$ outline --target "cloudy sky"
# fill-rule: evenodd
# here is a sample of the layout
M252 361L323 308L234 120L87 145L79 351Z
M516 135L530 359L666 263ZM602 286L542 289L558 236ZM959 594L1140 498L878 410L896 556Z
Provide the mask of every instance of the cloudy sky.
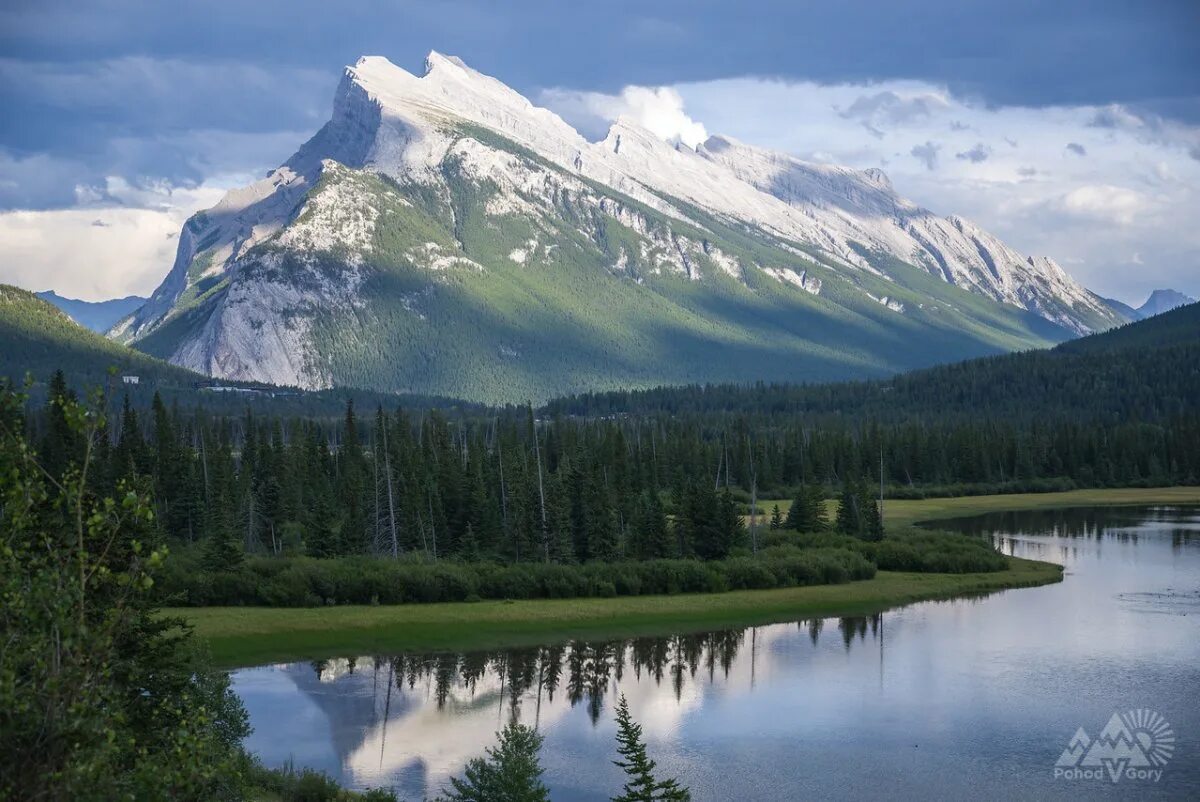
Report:
M629 114L664 137L691 144L717 132L814 160L885 169L901 193L938 212L969 216L1025 253L1051 255L1097 292L1137 304L1157 286L1200 295L1200 3L1191 0L1042 0L888 2L707 2L601 3L363 0L349 4L296 0L174 2L6 0L0 14L0 281L91 299L150 292L170 267L179 227L189 214L285 160L327 117L341 68L364 54L382 55L416 72L430 48L455 55L559 112L588 136L600 136L616 114Z

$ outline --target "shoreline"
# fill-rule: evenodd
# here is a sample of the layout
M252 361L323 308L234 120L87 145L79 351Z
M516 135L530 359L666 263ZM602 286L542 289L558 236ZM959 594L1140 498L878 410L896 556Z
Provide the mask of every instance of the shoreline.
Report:
M540 645L578 638L605 640L778 623L805 618L869 615L916 602L945 599L1055 583L1062 580L1062 567L1051 563L1010 558L1010 570L986 573L944 574L879 571L874 579L838 584L706 594L534 600L310 608L220 607L167 609L163 612L188 619L220 668L248 667L272 663L404 651L465 651Z
M873 579L842 584L698 594L399 605L302 608L220 607L166 609L164 613L186 618L211 652L214 663L223 669L281 662L414 650L459 651L540 645L576 638L609 639L769 624L802 618L866 615L913 603L1043 585L1062 581L1062 567L1051 563L1011 558L1008 572L945 574L880 571ZM1130 488L886 501L885 520L895 527L991 512L1094 506L1173 504L1200 504L1200 487Z

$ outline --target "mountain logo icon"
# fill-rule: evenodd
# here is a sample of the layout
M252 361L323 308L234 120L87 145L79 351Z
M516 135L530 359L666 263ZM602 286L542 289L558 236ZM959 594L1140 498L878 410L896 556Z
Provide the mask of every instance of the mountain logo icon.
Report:
M1170 760L1175 748L1175 735L1169 723L1157 712L1146 709L1136 709L1122 713L1114 713L1094 741L1082 727L1078 728L1055 764L1057 776L1072 778L1090 778L1106 775L1114 784L1122 777L1141 779L1156 779L1161 776L1161 768Z
M1086 753L1092 741L1084 729L1079 727L1055 765L1059 767L1073 767L1078 765Z

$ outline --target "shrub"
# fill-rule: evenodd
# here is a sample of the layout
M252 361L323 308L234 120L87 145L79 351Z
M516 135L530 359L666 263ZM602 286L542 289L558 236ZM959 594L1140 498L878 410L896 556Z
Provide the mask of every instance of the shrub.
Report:
M194 554L185 554L163 574L159 590L166 602L187 605L255 605L296 607L329 604L394 604L509 599L600 597L723 592L729 590L844 583L873 577L877 570L955 573L1005 570L1008 561L983 538L950 533L915 530L892 535L875 543L836 533L802 534L782 530L773 532L757 555L742 554L719 561L668 559L576 565L537 563L500 564L492 562L425 562L413 557L397 560L356 557L329 559L302 557L249 558L234 571L215 573L200 571Z

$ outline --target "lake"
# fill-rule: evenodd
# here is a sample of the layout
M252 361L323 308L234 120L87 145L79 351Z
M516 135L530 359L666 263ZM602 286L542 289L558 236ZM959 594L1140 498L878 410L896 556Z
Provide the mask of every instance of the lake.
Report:
M246 705L254 731L246 745L272 767L290 761L326 771L348 787L393 786L404 799L434 797L513 715L543 732L545 779L555 800L603 800L616 793L623 779L615 759L613 706L616 695L625 694L661 771L688 783L696 800L919 798L1031 799L1097 797L1153 799L1200 798L1200 509L1159 507L1082 509L998 514L938 523L938 527L991 536L1004 553L1065 565L1063 583L950 601L921 603L868 617L820 619L698 634L463 654L400 654L248 668L233 672L233 686Z

